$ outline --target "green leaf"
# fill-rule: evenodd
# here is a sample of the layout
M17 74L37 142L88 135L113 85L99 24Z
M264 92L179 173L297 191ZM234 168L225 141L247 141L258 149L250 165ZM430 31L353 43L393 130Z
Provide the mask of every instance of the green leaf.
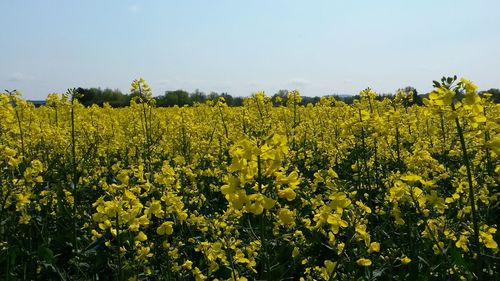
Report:
M40 259L45 261L46 263L51 264L55 261L53 251L49 248L45 246L41 245L43 246L39 246L38 251L38 256Z
M469 269L469 267L466 261L463 257L461 251L456 248L452 247L449 251L450 254L454 264L458 265L463 266Z
M430 265L424 258L419 255L420 256L417 256L419 260L420 260L426 265L429 267L430 267Z

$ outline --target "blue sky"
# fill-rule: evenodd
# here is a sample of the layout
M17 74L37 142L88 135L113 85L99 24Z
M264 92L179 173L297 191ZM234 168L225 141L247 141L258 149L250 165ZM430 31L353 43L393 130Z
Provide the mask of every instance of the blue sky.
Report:
M155 95L161 95L164 91L178 89L225 92L237 96L245 96L262 89L271 95L280 89L298 89L305 96L333 94L354 94L369 86L379 93L392 92L398 88L411 85L422 93L429 91L433 80L456 74L474 80L481 89L500 88L500 1L402 1L332 1L257 1L206 1L74 0L70 1L0 0L0 89L19 89L27 99L44 99L49 92L62 92L71 87L103 87L118 88L127 93L132 79L143 77L151 85Z

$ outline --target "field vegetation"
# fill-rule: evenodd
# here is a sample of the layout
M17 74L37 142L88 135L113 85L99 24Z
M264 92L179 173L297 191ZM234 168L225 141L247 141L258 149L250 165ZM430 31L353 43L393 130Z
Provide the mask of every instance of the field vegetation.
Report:
M370 88L362 91L350 105L331 97L323 97L314 104L303 105L298 91L289 91L285 99L273 99L261 92L243 100L243 106L229 107L223 97L182 107L158 107L149 87L143 79L134 80L131 85L132 101L129 107L113 108L108 104L84 107L79 101L81 93L75 89L63 95L49 94L46 105L36 108L21 98L17 91L0 93L0 279L5 280L446 280L499 280L498 240L500 167L500 107L486 94L479 95L476 86L467 80L452 77L434 81L434 89L419 105L414 103L412 91L398 91L393 99L379 99Z

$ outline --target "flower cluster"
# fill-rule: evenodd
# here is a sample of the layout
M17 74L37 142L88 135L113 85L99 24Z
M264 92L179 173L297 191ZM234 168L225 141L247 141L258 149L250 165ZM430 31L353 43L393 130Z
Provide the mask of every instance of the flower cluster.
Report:
M156 108L151 89L142 78L131 83L132 102L128 108L113 108L109 105L85 107L77 102L78 93L71 89L67 94L49 94L46 105L37 108L22 99L17 91L0 93L0 279L39 280L65 279L72 280L106 279L123 280L397 280L407 279L450 280L498 279L498 200L500 193L500 107L468 80L452 77L434 81L434 90L428 94L421 105L415 104L416 93L404 90L397 92L395 99L381 98L368 87L351 105L325 96L314 105L303 105L299 92L293 91L275 101L261 92L245 99L243 107L228 107L223 98L192 106L165 108Z

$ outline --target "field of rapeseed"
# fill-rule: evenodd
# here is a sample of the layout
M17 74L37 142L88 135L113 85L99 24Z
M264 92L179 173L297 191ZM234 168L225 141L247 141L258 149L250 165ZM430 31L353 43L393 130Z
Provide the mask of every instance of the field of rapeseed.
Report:
M276 106L262 92L246 99L243 107L228 107L223 99L187 107L155 108L150 89L142 79L134 81L131 89L138 96L128 108L84 107L76 101L74 90L63 95L49 94L47 105L36 109L14 92L0 93L0 280L452 280L499 280L498 242L500 163L500 106L477 94L476 86L467 80L450 78L435 82L435 88L424 101L424 106L409 106L410 93L399 92L394 100L376 100L374 92L367 88L351 106L326 96L316 105L301 106L299 92L290 92L286 103Z

